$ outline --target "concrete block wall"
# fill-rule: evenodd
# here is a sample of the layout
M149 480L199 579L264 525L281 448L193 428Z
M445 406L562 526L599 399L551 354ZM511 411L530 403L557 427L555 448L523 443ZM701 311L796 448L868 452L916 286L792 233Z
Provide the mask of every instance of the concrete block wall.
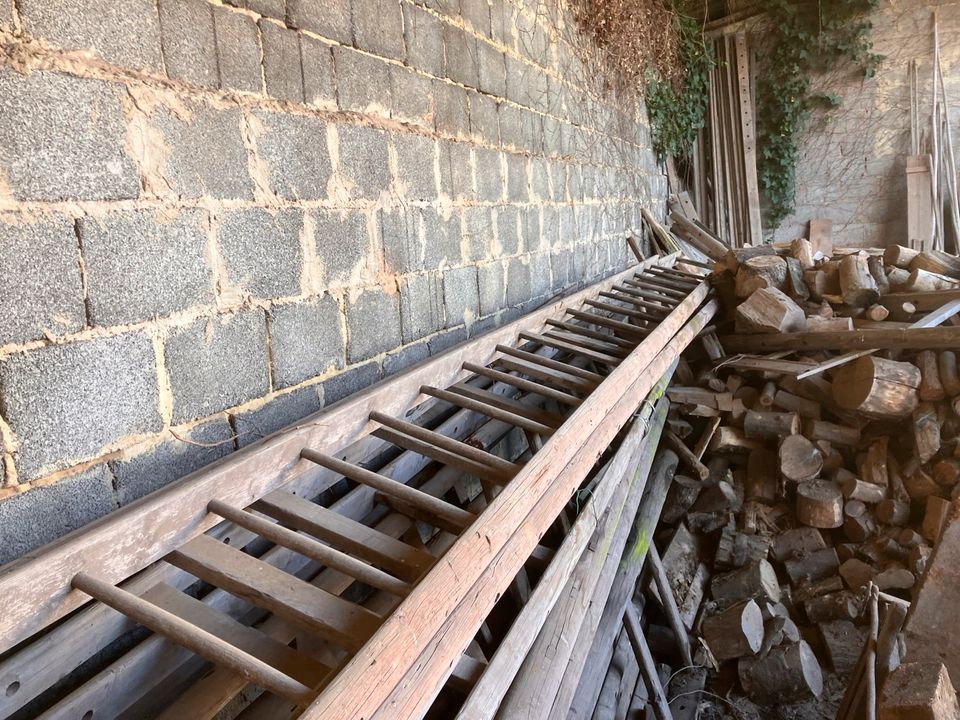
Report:
M941 59L954 130L954 145L960 149L960 48L960 4L955 1L915 1L903 2L882 2L870 18L875 51L886 57L875 79L863 79L862 74L841 69L816 79L817 87L840 95L843 105L828 114L817 114L803 142L797 170L797 211L778 228L774 239L787 240L805 235L808 220L815 217L833 219L836 242L849 245L882 247L906 242L906 191L905 156L910 153L910 60L917 59L921 123L929 127L932 101L933 35L933 12L938 12Z
M610 96L564 8L507 0L0 0L0 562L6 562L413 363L625 266L624 230L638 224L641 205L662 211L666 183L653 161L642 100Z

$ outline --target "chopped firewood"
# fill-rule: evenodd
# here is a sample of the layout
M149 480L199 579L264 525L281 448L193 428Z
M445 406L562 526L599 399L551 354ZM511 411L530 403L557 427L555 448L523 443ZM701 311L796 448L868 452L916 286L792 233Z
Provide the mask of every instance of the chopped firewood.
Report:
M879 720L957 720L960 716L960 706L957 695L946 668L942 663L934 661L920 661L902 664L894 670L883 685L879 701Z
M822 534L816 529L809 527L799 527L782 533L775 538L771 547L771 552L774 559L781 562L800 557L806 554L821 550L827 547Z
M847 591L841 591L809 599L803 604L808 620L813 623L836 620L854 620L860 615L861 605L857 595Z
M932 494L927 499L924 517L921 528L921 534L926 538L932 542L936 542L939 537L945 523L950 512L952 505L949 501Z
M796 587L803 581L819 581L836 574L839 569L839 561L835 548L829 547L809 553L801 557L785 561L784 565L792 585Z
M822 455L812 442L802 435L792 435L784 439L779 452L781 473L789 480L800 482L813 479L819 474L823 466L823 459Z
M839 267L839 280L841 294L845 303L854 307L864 308L876 303L880 296L878 286L870 271L866 253L861 252L854 255L850 255L841 260Z
M714 615L705 618L702 624L702 631L704 640L715 658L721 661L755 654L759 650L764 637L764 625L760 607L751 599L732 606Z
M736 328L738 333L778 333L793 332L803 328L805 320L803 310L790 298L781 291L773 287L767 287L753 292L748 299L736 308Z
M759 438L780 437L797 434L800 429L800 419L797 413L785 413L748 411L744 417L744 433L749 438Z
M811 648L807 642L802 640L797 643L775 647L764 658L746 657L739 660L738 673L741 683L751 698L757 702L765 704L798 702L820 697L823 690L822 671Z
M760 289L772 288L783 291L786 287L787 277L787 264L783 259L774 254L750 258L740 263L736 275L735 293L738 298L747 298Z
M821 635L822 641L831 665L836 673L844 678L852 673L857 663L866 635L866 630L857 628L852 622L846 620L837 620L818 624L818 629Z
M827 529L840 527L843 523L843 496L839 487L833 482L822 480L813 480L806 482L802 482L797 488L797 502L796 511L798 520L806 525L817 528Z
M842 366L837 372L832 383L834 399L841 408L857 411L866 417L880 419L897 419L913 413L918 401L916 391L920 383L920 372L914 365L871 356L866 356Z
M943 388L947 396L952 398L960 395L960 375L958 375L957 358L955 352L947 350L942 350L938 355L938 365L939 377Z
M765 560L759 560L739 569L730 572L715 576L711 584L711 592L714 599L723 607L728 607L745 600L754 599L765 602L776 602L780 600L781 591L774 568Z
M939 375L937 354L931 350L924 350L916 354L916 363L921 373L921 380L918 390L918 394L921 401L938 401L944 399L946 394Z

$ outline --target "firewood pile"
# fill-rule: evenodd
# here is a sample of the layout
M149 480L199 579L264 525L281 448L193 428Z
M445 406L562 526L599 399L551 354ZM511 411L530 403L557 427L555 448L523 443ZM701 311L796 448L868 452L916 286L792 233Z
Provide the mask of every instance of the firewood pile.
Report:
M682 625L648 631L666 651L678 634L696 637L693 664L715 668L707 685L714 693L745 697L759 705L813 701L824 696L825 681L833 687L838 717L854 717L877 692L878 683L899 664L903 649L899 635L908 607L954 499L960 496L960 382L957 369L958 328L951 324L960 307L960 258L896 247L884 251L835 249L816 239L726 252L716 262L712 279L726 314L714 330L702 336L704 353L684 356L668 394L672 409L663 440L681 462L666 502L657 538L672 593L662 604L676 603Z

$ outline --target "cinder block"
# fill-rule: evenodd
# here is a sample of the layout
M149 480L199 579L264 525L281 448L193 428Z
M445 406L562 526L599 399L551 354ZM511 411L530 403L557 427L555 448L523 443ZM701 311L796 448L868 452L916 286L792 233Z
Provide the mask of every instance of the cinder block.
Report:
M10 28L12 27L13 17L13 0L3 0L0 3L0 25Z
M47 486L36 487L0 502L0 525L4 530L4 541L0 546L0 565L10 562L87 524L108 513L116 507L110 479L102 465Z
M332 50L329 46L311 37L301 34L299 38L304 89L304 100L307 104L331 109L336 107L336 89L335 85Z
M259 24L263 43L263 63L267 94L277 99L303 103L303 83L298 36L296 32L266 20L261 20Z
M578 203L582 202L584 199L581 168L578 164L570 163L566 168L567 193L571 202Z
M476 148L474 152L476 167L477 196L480 201L499 202L503 201L504 187L501 165L501 156L499 152L483 148Z
M353 11L352 16L355 43L358 48L379 56L402 61L405 55L402 14L399 0L352 0Z
M284 18L284 0L225 0L229 4L238 7L248 9L266 17L281 20Z
M351 45L353 41L349 0L286 0L286 8L287 24L292 27L307 30L345 45Z
M382 377L382 371L378 362L372 361L361 365L352 367L337 375L325 380L322 384L325 406L327 407L345 398L378 382Z
M468 87L479 87L479 61L477 45L477 39L473 36L453 25L443 25L443 37L445 52L444 75L455 82Z
M327 144L327 123L313 117L260 111L252 111L253 118L260 123L263 131L257 138L257 153L269 168L271 189L286 200L312 200L325 198L327 184L331 174L331 165Z
M505 154L506 161L507 177L507 202L514 204L524 204L528 202L530 195L528 186L527 167L527 162L525 157L520 155Z
M468 93L471 129L472 133L482 141L494 145L499 144L499 121L496 101L485 95L474 92Z
M503 145L535 154L541 153L542 148L542 141L538 139L542 137L541 117L524 109L508 103L500 103L499 108L500 138ZM546 117L543 121L550 120Z
M562 250L551 254L551 272L555 289L565 289L576 284L577 280L574 274L573 255L572 251L568 250Z
M390 67L390 96L393 98L390 113L394 119L426 128L430 130L434 129L434 112L433 81L428 78L402 66L394 65Z
M372 246L369 230L369 219L367 213L361 210L331 210L313 212L314 234L318 256L325 274L325 282L327 286L354 285L358 282L358 272L363 268Z
M93 324L104 326L138 322L157 316L165 316L197 305L213 303L214 298L212 274L205 260L207 239L205 210L184 209L173 218L163 217L150 210L134 210L80 218L79 227L86 270L90 319Z
M515 48L515 32L514 9L509 0L489 0L491 21L491 38L496 42L511 48Z
M399 274L424 269L424 245L420 230L421 221L419 212L414 208L397 207L379 211L379 223L385 262L387 270Z
M0 68L0 172L14 197L19 200L53 201L70 199L95 200L136 198L139 194L139 179L136 166L126 152L126 130L119 100L122 86L95 80L83 79L41 71L23 75L6 68Z
M222 6L213 6L213 15L217 40L216 44L221 87L225 89L257 93L263 92L258 28L253 19L246 15Z
M264 314L260 309L229 315L203 318L171 332L165 343L165 358L173 399L173 420L174 424L216 413L264 395L269 391L267 347Z
M462 228L463 235L459 244L463 255L463 262L476 262L493 256L494 222L491 208L479 206L464 208L462 212L463 219Z
M154 0L123 0L107 3L95 0L17 0L22 23L26 31L66 50L91 50L100 58L122 67L162 71L160 29L157 7Z
M108 462L109 468L113 475L118 500L121 507L147 495L199 469L232 452L235 448L234 432L226 418L220 417L193 427L188 431L180 431L176 433L183 439L172 438L138 454Z
M449 170L449 185L440 188L452 197L468 201L476 200L476 193L474 181L474 161L471 146L463 143L446 143L444 147L448 161L446 164Z
M530 294L532 298L541 299L550 294L553 285L551 275L552 269L550 261L550 257L548 253L544 252L530 256L529 264L530 286Z
M428 342L431 355L436 355L443 352L456 345L469 339L469 332L465 326L458 326L458 327L442 332L430 338Z
M479 313L479 293L477 268L473 265L449 270L444 273L443 284L446 320L447 328L464 323L472 323Z
M528 258L518 258L510 258L507 262L506 285L506 304L512 306L521 304L531 299L533 295L531 280L531 270Z
M520 233L519 229L520 217L520 209L515 206L501 206L495 210L496 218L497 236L503 257L517 254L520 250Z
M293 209L269 211L260 207L223 211L218 230L218 242L230 284L255 298L271 299L299 294L303 261L300 235L303 224L303 211Z
M423 341L407 345L394 352L388 353L383 360L383 376L387 377L403 370L418 362L427 358L430 354L429 346L427 341Z
M505 298L505 276L503 264L499 261L477 265L478 275L479 301L480 315L485 316L495 313L504 306Z
M550 200L551 196L548 165L545 159L537 157L532 157L529 162L530 168L530 188L532 200Z
M463 262L459 219L456 215L446 218L436 210L432 208L423 208L420 213L423 226L423 267L427 269L435 269L446 266L456 266Z
M543 234L544 232L541 219L541 208L530 206L521 211L521 216L523 244L523 249L528 252L539 250L544 245ZM554 212L554 208L544 207L542 210L543 215L547 216Z
M408 200L417 201L429 201L437 198L437 183L435 169L435 163L437 154L435 141L428 137L413 135L396 135L394 144L398 162L397 183L404 188L403 196Z
M462 17L478 32L488 37L491 35L491 19L490 8L488 0L460 0L460 12Z
M0 362L0 396L3 400L4 414L18 444L14 457L22 481L26 481L95 457L127 435L154 432L162 428L158 407L157 372L153 344L148 336L134 333L46 347L10 356Z
M10 224L0 221L0 306L6 310L0 314L0 345L43 338L45 332L60 335L81 330L86 323L77 244L73 221L63 217L46 216L34 222Z
M345 342L341 329L341 316L339 307L335 299L328 294L305 302L273 308L268 315L273 381L274 388L283 388L298 384L321 374L332 367L343 368L345 353Z
M360 125L338 125L339 145L340 173L347 182L351 196L356 198L375 199L379 197L381 192L388 190L391 180L387 136L383 131Z
M322 406L323 390L320 384L306 387L275 397L259 408L230 415L230 422L239 448L249 445L305 418L320 410Z
M443 75L444 59L443 34L443 23L433 15L412 4L403 3L404 32L407 54L407 65L438 77Z
M404 343L409 343L438 331L445 326L443 286L440 276L434 272L407 276L400 284L400 302L402 337Z
M551 197L556 202L567 202L566 176L565 167L561 162L553 161L548 164L548 168L550 173L551 189Z
M383 61L341 46L336 46L333 50L338 93L338 102L341 110L388 115L392 103L390 69L390 65Z
M438 80L434 84L435 114L436 128L439 133L453 137L468 137L470 128L468 103L466 92L461 86Z
M172 79L208 88L216 88L219 83L217 60L217 43L215 38L212 7L206 0L158 0L164 62L168 76Z
M389 294L380 288L367 288L357 299L347 302L346 315L348 336L347 343L347 363L353 364L398 347L401 343L400 320L400 309L398 293Z
M478 60L479 86L482 91L498 97L506 97L506 67L504 54L493 46L484 42L478 42Z

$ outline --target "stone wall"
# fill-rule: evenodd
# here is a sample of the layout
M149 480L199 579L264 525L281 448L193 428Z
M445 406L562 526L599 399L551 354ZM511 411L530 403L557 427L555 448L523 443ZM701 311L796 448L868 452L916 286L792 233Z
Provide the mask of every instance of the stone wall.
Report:
M853 246L882 246L906 242L906 191L905 156L910 153L910 95L909 62L916 58L920 81L921 121L929 125L931 112L933 52L933 10L938 11L941 55L957 147L960 151L960 23L960 2L882 1L877 11L872 14L874 50L887 57L874 79L864 79L861 73L839 70L817 80L818 87L839 94L844 104L837 110L816 116L803 144L797 171L797 210L776 232L776 240L787 240L805 235L807 220L816 217L833 219L836 242Z
M0 0L0 431L0 562L7 561L357 390L625 265L624 230L638 223L641 204L661 212L666 185L652 159L643 103L610 97L585 43L559 7L503 0L153 0Z

